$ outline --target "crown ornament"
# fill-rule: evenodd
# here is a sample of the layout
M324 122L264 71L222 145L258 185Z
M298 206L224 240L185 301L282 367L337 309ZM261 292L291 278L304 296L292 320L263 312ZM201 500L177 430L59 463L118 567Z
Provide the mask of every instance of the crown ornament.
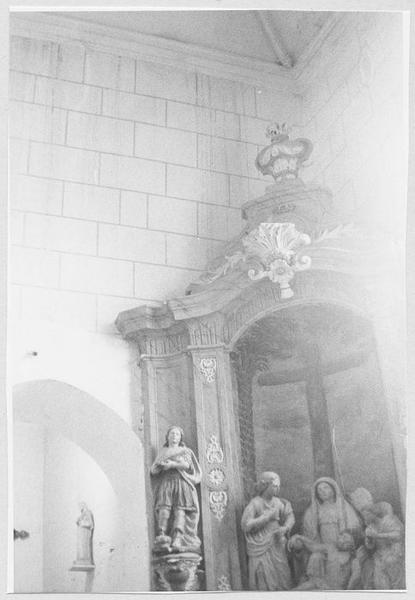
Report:
M290 130L286 123L272 123L267 128L266 133L266 137L270 138L271 144L262 149L257 156L255 163L258 170L264 175L271 175L277 183L287 180L297 179L299 171L302 165L309 157L313 148L311 141L305 138L298 138L294 140L290 140L289 136Z

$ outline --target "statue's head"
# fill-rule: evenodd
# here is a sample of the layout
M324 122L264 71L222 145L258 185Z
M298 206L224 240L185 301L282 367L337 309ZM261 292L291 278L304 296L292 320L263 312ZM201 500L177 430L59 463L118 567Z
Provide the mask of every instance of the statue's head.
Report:
M378 519L384 518L382 517L393 514L393 510L391 505L386 502L380 502L369 505L362 508L361 513L366 525L373 523Z
M168 428L166 434L164 446L177 445L184 446L184 432L182 428L175 425L173 425Z
M337 540L337 546L338 550L343 551L353 551L355 548L355 544L353 535L351 531L346 529L341 532L340 533Z
M316 497L320 502L331 501L336 501L336 492L334 487L327 480L323 480L318 482L315 488Z
M272 491L273 495L278 496L280 489L280 478L278 474L274 472L263 472L259 477L255 487L255 490L258 495L262 495L266 490Z

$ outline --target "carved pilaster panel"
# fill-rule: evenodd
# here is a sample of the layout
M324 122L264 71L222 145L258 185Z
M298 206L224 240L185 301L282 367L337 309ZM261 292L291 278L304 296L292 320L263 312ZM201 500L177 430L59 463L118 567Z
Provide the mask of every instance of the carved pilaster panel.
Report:
M203 473L203 484L201 488L201 500L206 580L207 590L216 590L218 579L225 574L232 583L233 589L241 589L236 512L236 501L240 496L239 475L240 471L237 459L237 450L232 441L236 439L235 423L228 356L221 347L204 349L194 349L190 351L194 366L194 372L199 374L194 379L195 402L199 457ZM199 370L201 360L214 358L216 363L216 376L214 381L207 383L204 376Z

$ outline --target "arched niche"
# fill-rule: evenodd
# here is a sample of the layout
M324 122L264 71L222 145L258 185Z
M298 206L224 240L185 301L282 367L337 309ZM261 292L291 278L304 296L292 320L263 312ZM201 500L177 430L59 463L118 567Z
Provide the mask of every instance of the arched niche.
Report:
M307 186L297 178L270 186L265 195L246 204L241 210L247 223L241 234L229 242L218 257L211 262L198 280L189 286L185 295L170 300L161 307L139 307L119 314L116 323L123 336L137 344L143 376L143 398L145 409L145 450L147 473L167 423L173 421L181 425L202 466L201 501L206 589L246 589L244 543L240 530L240 517L257 467L247 459L255 445L252 416L252 375L243 364L240 371L251 389L241 403L241 389L235 362L238 344L261 319L324 306L328 314L342 310L347 322L364 324L368 343L364 352L372 357L372 375L376 372L380 406L385 407L385 427L390 432L390 485L399 488L393 499L396 506L405 496L404 450L400 408L402 390L396 383L402 357L399 338L390 319L390 306L385 300L385 274L392 272L390 246L383 239L382 244L370 233L343 222L330 207L331 192L317 186ZM335 469L331 439L329 407L321 411L324 388L321 378L307 381L314 401L310 412L317 441L311 451L313 458L313 475L327 469L332 473ZM364 478L346 472L343 477L352 483L365 484ZM318 370L326 367L316 355L315 364L300 365L304 368ZM354 456L341 466L346 471L355 460ZM310 330L308 344L317 346ZM246 422L240 415L246 407Z
M13 417L15 423L20 422L34 424L59 434L84 450L97 464L107 477L116 495L119 516L118 523L121 528L117 536L120 546L121 554L119 580L119 592L146 591L150 586L150 573L148 539L147 517L145 512L144 465L142 443L125 422L114 412L88 393L66 383L54 380L37 380L17 384L13 390Z

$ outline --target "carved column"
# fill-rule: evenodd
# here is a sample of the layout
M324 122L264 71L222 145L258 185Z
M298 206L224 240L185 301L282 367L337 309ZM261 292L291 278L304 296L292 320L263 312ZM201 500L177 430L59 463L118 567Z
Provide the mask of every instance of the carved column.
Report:
M234 414L229 355L222 346L200 346L189 349L192 358L194 378L194 393L199 459L203 472L203 479L201 487L204 555L205 561L206 585L207 590L223 589L223 581L228 581L231 590L242 589L238 551L236 507L241 501L241 491L239 481L239 469L235 441L237 437Z

